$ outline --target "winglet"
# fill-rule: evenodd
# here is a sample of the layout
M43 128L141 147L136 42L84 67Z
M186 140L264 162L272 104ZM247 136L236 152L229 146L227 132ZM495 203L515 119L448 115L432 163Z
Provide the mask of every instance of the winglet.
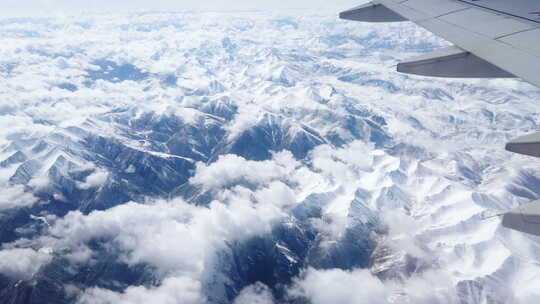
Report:
M356 7L340 13L339 17L342 19L365 22L395 22L408 21L405 18L384 6L380 4L376 4L371 2L366 4Z

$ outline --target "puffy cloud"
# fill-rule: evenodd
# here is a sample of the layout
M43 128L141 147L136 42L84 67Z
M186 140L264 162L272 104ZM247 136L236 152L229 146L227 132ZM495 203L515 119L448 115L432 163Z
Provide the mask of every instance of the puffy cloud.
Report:
M0 211L2 211L14 208L27 207L32 205L40 201L32 193L26 192L23 185L15 185L11 186L5 185L0 189Z
M360 175L363 175L364 173L373 169L373 164L374 154L372 144L361 141L355 141L339 149L335 149L327 145L323 145L315 148L312 152L312 162L314 167L321 170L330 177L334 179L337 183L341 183L345 184L358 179Z
M382 212L381 217L383 223L388 230L386 236L385 244L386 244L396 252L405 252L409 255L419 258L425 258L429 259L429 255L434 254L428 251L420 242L416 237L422 232L422 223L407 215L400 210L386 210Z
M255 192L239 186L226 191L221 195L227 204L215 200L207 207L200 207L189 204L181 200L161 201L145 204L129 203L104 211L95 211L87 215L74 211L56 221L49 230L49 236L44 236L39 239L40 243L49 245L75 262L81 263L89 261L93 253L86 244L95 239L106 240L107 249L119 254L122 261L131 265L146 263L156 267L157 273L165 278L184 276L200 281L205 269L213 263L214 254L225 246L226 241L241 240L251 236L268 233L274 221L284 216L283 208L289 204L282 200L288 201L290 192L284 184L270 184L269 188L263 187Z
M190 179L190 183L195 184L202 185L205 190L214 189L219 189L228 185L233 185L240 182L256 184L261 184L280 179L287 179L299 164L288 150L274 154L273 160L263 161L250 161L236 155L230 154L220 156L217 161L208 165L203 163L197 163L196 170L194 176Z
M265 285L259 282L258 283L245 287L235 299L233 304L271 304L275 303L274 298L269 288Z
M149 263L156 266L163 273L179 271L198 274L202 269L206 251L210 249L211 241L200 234L205 232L197 229L212 229L212 227L191 227L193 218L197 212L204 218L205 209L193 207L182 202L163 202L148 205L132 203L119 206L106 211L95 211L87 215L77 212L71 212L52 226L50 232L53 237L58 239L57 248L65 246L70 249L71 254L75 254L78 260L91 258L91 253L85 243L96 238L110 239L110 250L120 250L124 261L131 264L144 263ZM45 243L55 240L43 239ZM197 217L198 222L205 219Z
M40 175L33 178L28 182L28 185L36 189L42 189L48 186L50 182L50 178L48 176L44 175Z
M83 304L142 304L146 303L175 304L179 303L186 304L201 304L206 303L204 298L201 294L201 285L199 282L187 277L172 277L164 280L160 286L149 288L142 286L130 287L121 293L111 291L97 288L88 289L78 298L78 303Z
M7 115L3 115L0 111L0 145L12 142L6 138L9 138L15 136L20 136L26 134L39 134L43 135L49 133L54 129L53 127L35 123L30 116L20 113L12 113ZM0 101L0 106L4 104L8 105L11 103L8 101ZM13 95L9 96L13 98Z
M425 272L412 275L409 279L402 283L390 282L386 284L392 287L397 291L402 293L403 299L407 299L412 303L426 304L433 303L458 303L459 301L457 290L454 280L450 274L443 270L437 269L432 269Z
M258 183L257 189L249 189L239 185L220 190L216 194L216 199L207 206L197 206L189 204L180 199L149 201L143 204L134 202L118 206L104 211L94 211L87 215L74 211L52 222L48 234L36 239L39 244L50 246L58 253L63 255L76 263L87 263L96 257L88 245L93 239L106 240L105 245L106 249L119 255L120 261L133 265L144 263L154 266L157 274L164 281L156 288L130 287L121 294L101 289L90 289L85 291L81 299L82 303L91 303L134 302L147 300L156 297L167 303L177 301L180 292L174 287L189 282L196 282L198 287L208 275L206 271L214 267L216 253L226 248L226 243L237 240L243 240L249 237L269 233L275 221L286 216L286 210L297 203L296 194L288 185L279 180L291 176L298 163L289 152L275 154L273 160L261 162L253 162L237 157L222 157L214 164L208 166L199 165L194 180L202 182L214 189L226 183L231 183L240 179ZM194 292L193 303L197 303L202 297L199 292ZM244 292L243 298L250 298L250 288ZM220 176L226 176L216 184L213 179ZM267 290L258 296L262 299L267 298ZM236 168L239 174L233 174ZM265 173L261 170L272 171Z
M13 279L20 280L25 280L29 279L44 265L50 262L52 256L45 250L38 251L28 248L14 248L12 249L6 249L0 250L0 273L1 273Z
M415 274L411 277L401 281L394 280L382 281L366 269L358 269L349 271L338 269L317 270L309 267L288 292L294 297L302 296L310 300L313 304L334 303L375 303L379 304L402 303L416 303L420 304L439 303L457 303L457 295L454 283L448 275L437 271L428 271L421 274Z
M291 295L304 296L310 300L313 304L339 303L348 304L365 303L384 304L389 303L387 299L389 292L381 281L375 277L367 270L362 270L346 271L338 269L322 270L317 270L310 268L305 272L303 279L297 281L295 286L291 291Z
M98 169L97 168L94 172L87 177L86 178L84 183L80 183L79 186L82 189L87 189L97 187L99 187L105 184L109 175L107 171Z

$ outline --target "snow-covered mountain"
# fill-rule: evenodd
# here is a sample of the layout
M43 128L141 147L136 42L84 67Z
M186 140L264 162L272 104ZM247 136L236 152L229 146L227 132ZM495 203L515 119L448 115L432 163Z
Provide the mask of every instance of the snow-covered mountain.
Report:
M540 295L540 239L502 228L497 218L484 220L485 216L500 213L540 197L540 164L533 159L504 152L504 142L539 128L538 90L517 80L453 80L416 77L394 73L392 66L400 60L447 44L410 23L369 25L339 21L332 13L294 11L278 13L256 12L222 13L205 12L114 14L0 20L0 234L0 303L505 303L535 303Z

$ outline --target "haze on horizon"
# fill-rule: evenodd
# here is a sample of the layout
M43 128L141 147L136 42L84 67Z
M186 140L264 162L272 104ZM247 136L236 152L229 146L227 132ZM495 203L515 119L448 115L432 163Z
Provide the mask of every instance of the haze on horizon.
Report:
M0 17L13 16L36 15L57 15L67 12L71 13L85 11L119 11L117 12L150 10L169 11L194 10L228 11L251 10L274 10L297 9L331 9L333 10L346 9L367 1L365 0L337 0L333 1L317 0L291 0L287 1L283 0L269 1L256 0L252 1L248 0L237 0L233 1L219 0L156 0L152 1L142 0L95 0L91 1L75 0L30 0L26 1L12 0L3 0L0 4Z

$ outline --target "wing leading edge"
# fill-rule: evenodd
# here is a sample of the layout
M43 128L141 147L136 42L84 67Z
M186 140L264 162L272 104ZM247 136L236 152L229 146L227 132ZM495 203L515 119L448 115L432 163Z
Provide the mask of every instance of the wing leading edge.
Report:
M454 46L438 50L398 64L397 71L410 74L439 77L482 78L501 78L518 77L540 88L540 32L540 1L534 0L396 0L375 0L368 3L340 13L340 18L350 20L365 22L392 22L411 21L454 44ZM519 207L503 215L503 226L515 230L540 236L540 200L527 205ZM540 132L513 140L506 145L506 150L526 155L540 157Z

